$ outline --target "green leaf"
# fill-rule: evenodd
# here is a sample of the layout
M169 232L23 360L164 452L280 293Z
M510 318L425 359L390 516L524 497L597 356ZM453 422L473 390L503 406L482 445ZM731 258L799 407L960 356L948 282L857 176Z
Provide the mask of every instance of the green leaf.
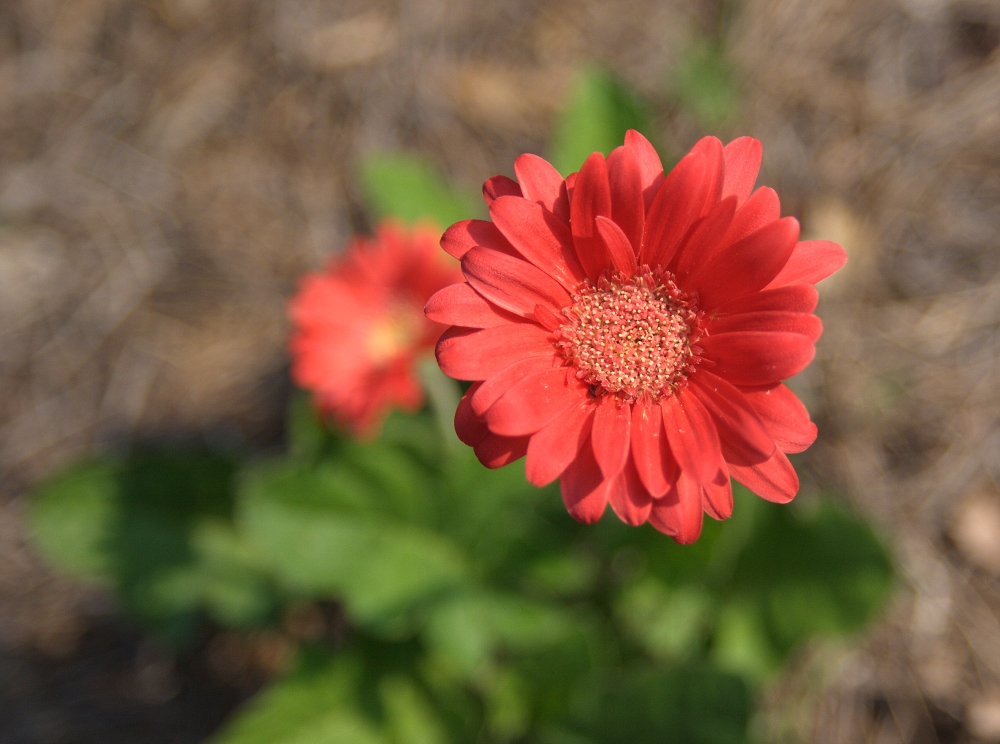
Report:
M371 155L362 162L360 175L365 195L371 207L379 217L394 217L411 224L427 219L442 229L457 221L484 216L485 212L481 200L472 194L459 191L448 184L438 171L423 158L415 154L397 152Z
M202 452L164 452L140 451L132 454L120 469L117 476L120 498L117 518L108 538L113 561L112 571L119 592L132 612L149 623L164 640L181 644L193 626L202 595L202 577L191 539L193 532L203 520L227 520L231 519L234 464L229 458Z
M286 426L286 435L289 452L293 457L311 459L318 457L330 444L331 436L325 427L308 393L302 390L294 390L290 398Z
M576 625L572 616L556 606L532 601L515 595L490 592L472 592L455 596L435 607L427 623L427 643L439 657L465 674L470 674L488 655L502 650L517 653L532 653L564 642L574 634Z
M616 608L618 615L633 637L637 639L650 654L657 658L668 660L687 659L702 653L709 623L710 613L715 609L713 600L704 587L696 584L683 586L673 589L667 587L652 577L645 577L627 589L621 597Z
M432 596L461 582L466 572L465 559L459 550L446 538L408 524L396 522L385 516L364 516L331 509L312 508L268 497L266 493L248 494L242 507L241 524L244 534L278 579L292 591L311 596L343 598L352 617L362 623L376 624L385 621Z
M786 648L812 634L847 633L859 628L878 611L892 586L893 568L886 550L868 525L829 502L820 502L812 512L765 503L761 508L763 518L741 554L739 563L730 581L733 593L758 593L769 608L770 626Z
M272 592L231 529L233 462L228 458L200 452L167 452L137 451L121 462L110 461L79 467L39 489L29 516L40 550L56 565L71 575L104 581L115 588L128 611L169 643L183 644L195 626L199 610L207 605L220 620L242 626L263 620L273 609Z
M411 680L401 675L392 675L381 680L379 690L386 721L386 729L393 744L445 744L448 740L446 732L433 708L425 696Z
M774 671L792 649L810 638L848 634L862 627L881 609L893 585L893 568L887 552L868 524L827 501L818 501L811 510L798 505L784 506L763 502L740 486L734 488L737 513L747 506L753 517L745 522L737 548L726 561L730 564L718 589L724 605L714 638L715 656L723 666L760 679Z
M424 412L413 415L407 415L397 410L391 413L386 420L379 437L379 441L398 448L411 454L428 465L439 465L443 450L443 444L434 419L429 413Z
M531 589L555 596L570 596L583 594L594 587L597 580L598 566L593 556L577 552L547 555L534 562L527 570L525 584Z
M407 451L380 441L364 443L349 441L344 443L341 453L344 460L354 466L354 470L366 483L370 508L381 514L417 524L425 523L436 514L438 499L431 479L433 475L419 460Z
M600 681L593 693L579 701L575 729L603 744L741 744L746 741L746 731L751 710L749 692L743 680L707 666L609 671Z
M677 546L650 530L640 530L615 553L611 564L632 565L622 593L615 602L616 615L629 635L657 659L701 658L707 649L719 667L742 675L755 684L775 672L793 649L807 640L852 633L873 618L885 601L892 586L892 564L884 548L866 523L818 497L812 506L771 504L757 497L738 484L734 484L735 508L731 519L721 522L706 520L703 536L692 546Z
M779 653L775 648L765 623L756 604L751 601L730 601L723 606L719 615L713 640L712 658L719 668L743 676L750 681L761 682L777 669L781 660Z
M674 74L673 87L681 105L705 128L712 129L735 117L738 109L739 95L734 76L720 46L715 43L706 41L695 45L683 56Z
M433 662L449 676L467 679L480 667L494 649L495 639L486 624L482 622L481 605L461 596L448 601L440 603L432 609L424 630L424 634Z
M710 569L721 545L725 543L728 536L745 516L742 512L734 510L734 516L722 523L706 518L702 534L696 542L690 545L679 545L670 540L662 540L662 534L649 527L644 527L634 540L634 544L627 543L621 552L626 556L633 554L632 560L638 560L646 566L651 574L668 586L679 586L691 584L709 584Z
M443 495L450 500L442 514L441 529L465 546L485 570L499 569L513 575L516 557L533 545L551 552L542 535L531 534L545 525L539 514L539 505L549 503L560 511L558 518L563 525L565 513L556 487L538 489L526 482L523 463L517 463L495 470L484 469L470 448L464 447L454 451L445 464Z
M115 468L106 461L80 464L42 485L35 494L28 512L28 521L37 547L46 560L59 570L75 578L109 583L112 561L108 538L117 513L118 487Z
M641 105L629 90L606 69L598 66L592 66L583 70L577 77L567 106L557 125L555 137L551 146L551 162L564 175L577 171L591 153L598 151L606 155L614 148L623 144L624 136L628 129L644 130L647 126L647 120Z
M355 470L336 458L315 464L303 463L292 460L277 459L255 464L244 469L238 488L240 506L256 498L272 499L286 504L321 509L343 509L361 511L370 511L374 508L370 484Z
M574 634L575 622L570 614L552 605L533 601L514 595L496 595L484 597L483 609L486 614L486 622L505 649L518 653L531 653L564 642Z
M198 568L199 601L219 623L231 627L252 627L262 624L274 614L276 601L274 591L266 579L264 568L246 540L236 532L232 525L221 520L205 520L197 525L190 536Z
M389 744L385 736L358 711L355 690L358 674L356 662L343 658L318 670L301 673L272 686L253 700L250 705L226 725L221 733L212 740L213 744Z
M531 723L531 696L521 675L509 668L500 668L492 675L486 692L487 714L487 723L491 732L500 740L507 741L521 737L528 731Z

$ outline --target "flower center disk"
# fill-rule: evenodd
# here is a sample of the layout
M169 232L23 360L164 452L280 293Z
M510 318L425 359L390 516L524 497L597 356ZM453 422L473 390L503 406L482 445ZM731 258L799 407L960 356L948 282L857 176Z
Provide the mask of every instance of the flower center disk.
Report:
M563 311L566 321L557 332L557 344L565 360L577 368L577 377L593 387L595 395L614 394L631 402L644 393L655 400L667 394L673 394L684 383L694 361L692 343L697 340L700 316L692 298L680 291L667 273L658 277L645 273L626 279L619 276L602 277L596 286L585 280L574 296L574 303Z
M404 303L390 305L372 325L367 335L366 348L369 360L374 365L386 364L408 350L419 340L422 328L422 311Z

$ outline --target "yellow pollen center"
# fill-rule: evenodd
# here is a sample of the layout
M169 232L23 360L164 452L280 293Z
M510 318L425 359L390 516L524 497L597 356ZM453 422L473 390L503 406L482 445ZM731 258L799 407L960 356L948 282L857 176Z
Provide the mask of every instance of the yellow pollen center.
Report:
M390 361L411 347L419 340L421 333L421 312L407 305L397 305L389 308L381 317L374 321L369 331L365 344L368 357L372 364L380 365Z
M683 384L695 361L692 345L699 335L699 314L692 299L678 289L668 274L656 278L648 272L628 279L617 277L601 278L596 287L586 280L573 297L574 303L563 311L566 321L557 332L557 344L566 361L577 368L577 377L592 387L594 395L613 394L631 402L644 393L655 400L675 392Z

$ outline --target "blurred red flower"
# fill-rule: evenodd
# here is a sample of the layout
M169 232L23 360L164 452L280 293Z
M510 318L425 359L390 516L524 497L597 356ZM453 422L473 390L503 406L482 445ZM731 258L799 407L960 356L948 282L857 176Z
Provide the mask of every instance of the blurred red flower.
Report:
M784 453L804 451L815 439L816 429L802 403L780 381L801 371L812 359L822 323L812 312L818 299L814 284L840 268L847 258L841 246L825 241L800 241L796 219L780 217L778 194L766 186L753 191L761 159L761 142L745 136L724 147L716 137L702 138L666 177L656 152L643 136L633 130L607 158L594 152L579 171L564 180L545 160L527 153L515 160L516 181L497 175L483 186L493 222L470 220L451 225L441 240L445 250L461 260L465 280L435 293L425 308L429 319L451 326L437 344L437 360L448 376L474 382L456 412L456 431L487 467L500 467L527 454L526 477L540 487L560 477L563 500L572 517L587 523L600 519L608 503L622 520L634 526L646 522L684 544L698 539L704 512L717 519L729 518L733 505L730 475L767 500L786 503L798 493L798 477Z
M434 292L462 278L456 261L441 253L437 243L441 233L426 225L409 230L394 222L382 222L375 238L356 237L342 255L334 258L326 271L306 275L288 308L294 328L290 343L294 383L313 392L318 409L360 436L373 436L390 407L397 406L409 412L418 409L425 400L415 367L419 358L432 350L444 327L424 316L423 305Z

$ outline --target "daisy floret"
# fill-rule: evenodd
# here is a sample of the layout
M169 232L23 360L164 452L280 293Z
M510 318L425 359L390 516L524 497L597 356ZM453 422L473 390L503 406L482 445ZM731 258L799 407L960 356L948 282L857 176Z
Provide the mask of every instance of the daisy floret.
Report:
M799 223L781 216L778 195L768 187L754 188L763 152L759 141L745 136L725 145L706 136L666 175L651 143L632 130L608 158L594 152L577 172L564 179L543 159L526 153L514 162L517 181L497 175L483 186L492 221L468 220L451 226L441 240L444 250L461 261L464 281L441 289L425 305L428 318L449 327L437 344L437 359L446 375L473 382L456 412L456 432L487 467L500 467L525 456L527 479L541 487L559 478L565 506L578 521L598 521L608 505L629 525L647 522L683 544L698 539L704 512L717 519L729 518L733 508L731 476L767 500L784 503L795 497L800 483L785 454L803 451L816 439L816 429L803 405L782 382L809 364L823 326L813 312L818 297L814 284L840 268L847 259L842 247L827 241L799 241Z

